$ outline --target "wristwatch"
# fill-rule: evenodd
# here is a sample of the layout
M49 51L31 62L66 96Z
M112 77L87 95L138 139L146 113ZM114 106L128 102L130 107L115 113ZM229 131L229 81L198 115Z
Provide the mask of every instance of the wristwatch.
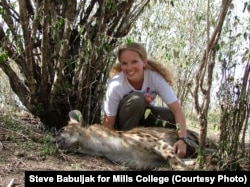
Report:
M188 138L187 137L181 137L177 138L177 142L179 140L185 141L183 142L187 144Z

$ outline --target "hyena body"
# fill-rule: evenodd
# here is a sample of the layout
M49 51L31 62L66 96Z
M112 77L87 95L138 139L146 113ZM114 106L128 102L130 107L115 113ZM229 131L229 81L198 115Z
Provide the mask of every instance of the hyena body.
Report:
M56 142L59 148L65 149L69 151L78 152L93 156L104 157L110 160L121 164L136 170L150 170L169 164L173 169L180 170L187 170L188 168L176 154L172 146L178 137L175 129L171 129L156 127L147 127L149 128L140 127L127 131L119 131L111 130L99 124L95 124L88 126L82 126L78 119L82 119L80 111L70 111L70 120L67 126L64 127L59 133L56 138Z

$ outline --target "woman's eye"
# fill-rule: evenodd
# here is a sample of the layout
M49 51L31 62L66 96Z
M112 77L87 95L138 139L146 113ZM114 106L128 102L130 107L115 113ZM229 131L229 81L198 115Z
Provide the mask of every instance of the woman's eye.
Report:
M122 62L122 63L120 64L124 66L128 64L124 62Z

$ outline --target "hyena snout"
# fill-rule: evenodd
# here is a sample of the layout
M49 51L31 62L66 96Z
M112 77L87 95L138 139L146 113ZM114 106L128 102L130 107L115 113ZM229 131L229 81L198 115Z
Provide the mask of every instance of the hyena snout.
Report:
M66 144L67 144L66 141L67 136L68 136L70 135L66 135L64 132L64 128L61 128L56 134L55 138L55 142L58 148L62 148L63 149L67 147Z
M77 148L79 145L79 138L80 136L78 132L72 133L66 131L68 130L62 130L61 133L59 133L56 137L56 144L58 148L63 149L70 151L77 149Z

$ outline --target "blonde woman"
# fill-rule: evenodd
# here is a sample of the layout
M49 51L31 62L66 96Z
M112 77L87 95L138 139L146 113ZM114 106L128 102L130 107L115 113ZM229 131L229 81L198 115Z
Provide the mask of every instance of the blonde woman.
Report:
M162 121L168 122L169 126L174 126L176 128L175 124L179 125L178 133L179 137L174 145L176 152L179 157L184 157L186 153L186 121L184 112L178 100L176 95L171 87L172 83L170 74L166 68L159 63L152 60L148 59L146 50L145 50L144 46L138 43L129 43L122 46L118 50L118 57L119 63L115 64L110 72L111 77L108 83L103 105L104 113L103 125L110 129L127 130L140 126L155 126ZM163 107L155 106L156 96L160 96L167 106L168 107ZM144 114L147 109L151 111L150 115L145 119Z

